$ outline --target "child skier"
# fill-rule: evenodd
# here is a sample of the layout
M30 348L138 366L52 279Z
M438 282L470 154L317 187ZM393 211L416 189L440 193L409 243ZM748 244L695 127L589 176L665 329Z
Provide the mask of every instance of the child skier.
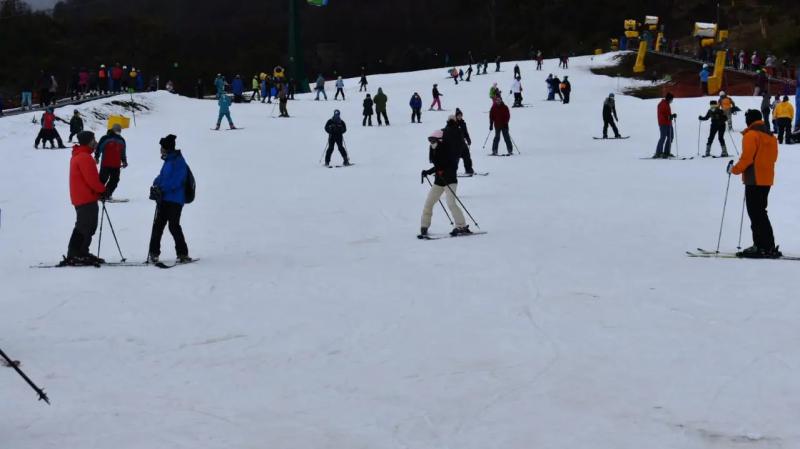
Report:
M372 126L372 122L373 108L374 102L371 97L371 96L368 92L363 102L363 117L362 126Z
M428 111L432 111L434 109L434 105L438 107L437 111L442 111L440 96L444 96L439 92L438 88L438 84L434 84L432 89L432 93L433 101Z
M77 108L74 112L72 117L70 121L70 134L67 142L72 142L73 137L77 136L77 134L84 130L84 126L83 121Z
M697 118L701 121L706 121L710 119L711 123L709 135L706 147L706 151L703 157L707 157L711 156L710 151L715 135L718 135L718 137L722 150L720 157L729 157L726 147L724 136L727 119L725 112L721 109L716 101L712 100L710 103L710 107L705 116L700 116Z
M604 124L603 129L603 139L608 138L608 128L610 125L616 138L622 138L615 123L618 119L618 118L615 106L615 94L611 92L604 102L602 112Z
M344 84L343 80L341 76L339 76L336 81L335 85L336 89L334 100L338 100L339 95L341 94L343 102L344 101L346 100L345 95L343 88L344 88Z
M417 123L421 123L421 117L422 99L416 91L412 96L410 100L409 104L412 110L411 123L415 123L415 117Z
M221 122L223 117L227 118L228 123L230 129L236 129L231 118L230 112L231 98L224 94L219 97L218 103L219 107L218 121L217 119L215 130L219 130Z
M121 135L121 126L115 123L105 136L102 137L96 147L94 154L95 162L100 164L99 179L105 186L106 197L110 200L113 200L112 196L118 185L120 178L121 168L125 168L128 166L126 154L126 141Z

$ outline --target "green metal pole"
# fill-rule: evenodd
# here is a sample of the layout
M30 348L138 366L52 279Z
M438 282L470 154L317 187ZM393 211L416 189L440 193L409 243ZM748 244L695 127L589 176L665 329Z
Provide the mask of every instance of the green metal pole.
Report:
M305 72L302 39L302 28L298 11L297 0L289 0L289 59L288 78L296 80L297 93L310 93L309 83Z

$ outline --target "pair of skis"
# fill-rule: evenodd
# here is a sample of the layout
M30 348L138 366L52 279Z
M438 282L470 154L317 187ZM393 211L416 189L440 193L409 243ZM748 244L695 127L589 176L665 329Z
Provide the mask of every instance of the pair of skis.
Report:
M43 263L29 267L32 268L68 268L70 267L75 268L92 267L96 268L107 267L142 267L153 266L162 269L168 269L173 268L179 265L184 265L194 263L200 259L193 259L188 262L176 262L171 264L167 264L159 261L155 263L147 262L129 262L125 261L117 262L95 263L91 264L73 265L65 264L63 261L58 264L47 264Z
M686 251L687 256L697 258L712 258L735 259L747 259L749 258L739 256L734 252L719 252L706 250L698 247L695 251ZM800 257L784 255L778 258L763 258L770 260L792 260L796 261L800 260Z
M458 234L454 235L448 234L428 234L424 235L420 234L416 237L421 240L436 240L448 238L456 238L474 236L487 234L487 231L473 231L468 234Z

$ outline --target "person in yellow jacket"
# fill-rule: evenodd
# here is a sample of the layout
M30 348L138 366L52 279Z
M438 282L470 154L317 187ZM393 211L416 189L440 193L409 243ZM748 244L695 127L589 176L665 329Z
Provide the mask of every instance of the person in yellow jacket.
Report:
M740 110L736 106L732 99L723 91L720 92L720 97L718 101L719 106L725 114L727 118L727 127L728 131L732 131L732 116L734 112Z
M778 141L780 144L789 143L789 139L791 131L792 122L795 112L793 106L789 100L788 96L784 96L781 102L775 105L774 116L777 127Z
M748 215L750 219L753 241L753 246L737 253L737 257L754 258L778 258L782 255L776 246L772 227L767 213L768 197L771 187L774 183L775 166L778 156L778 141L765 125L761 112L757 110L748 110L745 115L747 128L743 133L742 153L738 162L734 166L731 160L726 169L729 174L742 175L742 180L745 187L745 199Z
M260 93L260 84L259 77L258 75L254 75L254 76L251 83L251 87L253 91L250 101L252 102L255 98L256 99L260 101L261 98Z

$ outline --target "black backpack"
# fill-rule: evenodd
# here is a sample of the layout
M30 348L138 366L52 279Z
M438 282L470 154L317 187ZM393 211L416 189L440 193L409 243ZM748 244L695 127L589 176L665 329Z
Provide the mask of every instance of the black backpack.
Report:
M196 184L195 179L191 170L187 164L187 175L185 179L184 185L185 193L185 203L188 204L192 203L195 199L196 193Z

